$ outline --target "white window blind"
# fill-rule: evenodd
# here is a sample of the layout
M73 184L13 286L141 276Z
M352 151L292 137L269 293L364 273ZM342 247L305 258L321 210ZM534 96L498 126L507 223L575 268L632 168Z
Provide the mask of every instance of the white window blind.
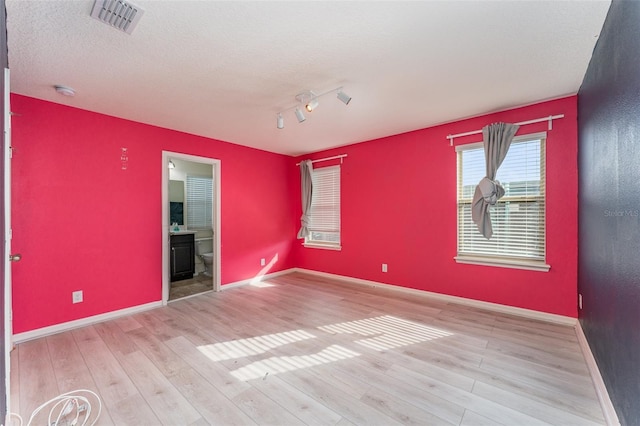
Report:
M208 177L187 176L186 181L186 195L187 229L212 229L212 218L213 206L212 197L213 183L212 178Z
M331 166L315 169L313 170L312 177L313 188L309 229L310 233L306 240L307 243L316 243L340 246L340 166Z
M493 236L489 241L481 235L471 217L471 205L476 185L486 174L484 151L481 143L461 146L457 147L458 153L458 258L467 256L511 259L545 263L545 134L515 137L506 156L495 177L505 187L505 195L490 210L493 229Z

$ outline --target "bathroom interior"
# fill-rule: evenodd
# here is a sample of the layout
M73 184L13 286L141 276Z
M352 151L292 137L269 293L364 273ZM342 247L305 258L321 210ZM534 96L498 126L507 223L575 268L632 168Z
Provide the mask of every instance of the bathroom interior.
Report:
M213 165L176 158L169 158L169 186L168 190L169 200L170 270L170 280L169 301L178 299L213 290L215 268L213 264L214 260L213 218L214 212L214 204Z

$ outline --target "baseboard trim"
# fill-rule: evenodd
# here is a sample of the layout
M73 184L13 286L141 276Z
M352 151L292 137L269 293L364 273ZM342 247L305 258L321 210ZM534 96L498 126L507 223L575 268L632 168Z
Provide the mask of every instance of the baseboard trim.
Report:
M323 277L361 285L383 288L419 296L426 297L450 303L454 303L488 310L501 313L563 325L575 326L577 322L576 318L510 306L449 295L404 287L367 280L300 268L293 268L294 271Z
M227 290L232 288L244 286L249 285L259 285L260 282L283 275L289 274L296 271L298 268L291 268L275 272L262 275L256 275L256 277L239 281L221 285L221 291Z
M620 422L612 403L598 367L579 320L575 326L576 335L595 388L597 396L604 414L606 424L610 426L619 426Z
M24 332L12 335L12 343L20 343L39 338L90 325L123 316L142 312L164 306L162 301L158 301L92 316ZM293 268L257 276L253 278L222 285L221 291L236 287L247 285L256 285L263 281L293 272Z
M157 301L109 312L88 317L41 328L13 335L12 340L15 343L20 343L74 329L113 319L119 317L133 314L157 308L163 306L162 301Z

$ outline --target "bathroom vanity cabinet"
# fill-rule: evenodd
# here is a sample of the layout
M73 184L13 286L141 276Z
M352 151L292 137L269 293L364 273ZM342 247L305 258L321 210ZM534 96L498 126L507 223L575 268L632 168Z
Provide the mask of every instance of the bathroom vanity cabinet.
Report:
M182 233L180 234L171 234L170 239L170 254L171 282L176 281L193 278L195 270L195 233Z

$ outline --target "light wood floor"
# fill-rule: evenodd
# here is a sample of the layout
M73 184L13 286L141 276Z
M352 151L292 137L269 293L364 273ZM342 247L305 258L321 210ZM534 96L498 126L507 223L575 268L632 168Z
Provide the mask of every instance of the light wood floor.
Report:
M500 314L381 289L338 282L296 273L269 280L263 287L245 286L177 301L162 308L19 344L11 355L11 409L27 418L33 409L55 395L82 387L98 392L105 406L99 424L134 425L268 424L277 425L383 425L409 424L430 425L604 425L603 415L573 328Z

